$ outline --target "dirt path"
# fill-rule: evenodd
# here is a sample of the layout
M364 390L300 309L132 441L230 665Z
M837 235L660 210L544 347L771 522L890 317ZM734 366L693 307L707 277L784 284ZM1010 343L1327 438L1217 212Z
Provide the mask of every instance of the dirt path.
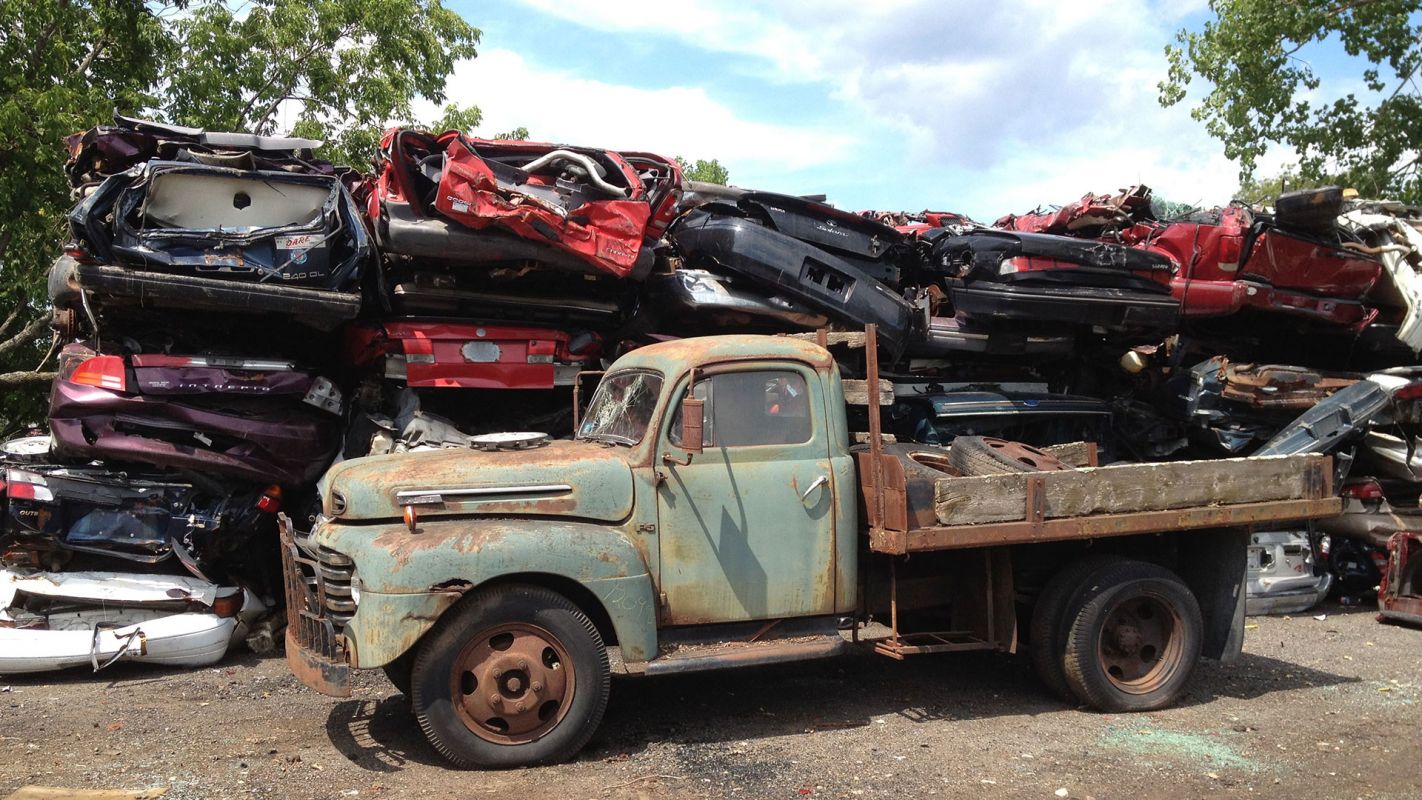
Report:
M1232 666L1204 665L1182 707L1147 715L1103 715L1064 708L1040 688L1024 659L988 654L930 657L899 663L869 654L803 666L617 682L603 729L575 763L496 774L447 770L417 732L401 697L379 673L363 674L353 699L338 702L305 690L288 674L283 659L234 654L219 668L179 673L121 665L99 675L0 678L0 797L23 785L120 788L168 787L168 798L276 797L280 798L534 796L545 798L731 797L1057 797L1255 797L1418 798L1422 789L1422 631L1377 624L1370 612L1330 606L1297 618L1251 618L1244 659Z

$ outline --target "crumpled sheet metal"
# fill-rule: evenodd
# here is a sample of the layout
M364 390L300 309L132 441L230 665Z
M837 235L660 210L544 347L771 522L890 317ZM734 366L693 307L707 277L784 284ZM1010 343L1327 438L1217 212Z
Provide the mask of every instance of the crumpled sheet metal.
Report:
M1418 227L1422 220L1404 218L1400 204L1377 204L1370 209L1364 208L1348 211L1338 218L1340 227L1357 233L1368 232L1385 237L1385 242L1375 247L1376 254L1406 304L1406 312L1396 337L1415 352L1422 352L1422 275L1418 274L1422 266L1422 231ZM1398 214L1378 213L1390 207Z

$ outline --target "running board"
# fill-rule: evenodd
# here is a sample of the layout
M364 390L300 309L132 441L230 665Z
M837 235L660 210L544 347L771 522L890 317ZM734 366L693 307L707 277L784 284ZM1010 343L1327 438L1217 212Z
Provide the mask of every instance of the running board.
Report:
M832 657L848 652L851 643L837 634L809 636L758 642L732 642L707 645L684 645L645 664L645 675L678 674L728 668L792 662Z

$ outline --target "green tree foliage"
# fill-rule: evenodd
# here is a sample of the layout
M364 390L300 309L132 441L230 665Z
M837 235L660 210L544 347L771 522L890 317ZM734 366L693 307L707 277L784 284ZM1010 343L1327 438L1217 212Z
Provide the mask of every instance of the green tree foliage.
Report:
M1337 180L1326 176L1305 183L1294 170L1287 169L1275 175L1260 177L1251 175L1242 179L1235 193L1235 199L1254 205L1272 205L1279 194L1316 185L1337 183Z
M530 131L525 127L520 126L511 131L496 134L493 138L496 140L516 140L521 141L530 139Z
M438 0L248 0L241 4L203 0L0 0L0 154L0 435L43 420L42 394L50 373L33 371L51 347L43 279L64 238L63 216L73 201L62 171L65 135L109 121L113 110L217 130L246 130L269 135L290 126L292 134L327 140L322 156L363 168L376 148L380 128L391 122L411 120L416 100L444 101L444 84L457 59L473 57L480 33ZM479 109L449 105L436 125L468 129L479 122Z
M1200 32L1179 31L1176 45L1168 46L1169 76L1160 83L1160 102L1167 107L1185 101L1188 86L1197 75L1210 85L1210 91L1191 112L1224 147L1225 155L1239 162L1242 180L1247 181L1269 146L1281 145L1294 150L1298 158L1297 177L1304 184L1317 185L1338 178L1369 196L1385 195L1422 201L1422 172L1418 161L1422 146L1422 91L1415 79L1422 62L1422 25L1416 24L1417 0L1211 0L1214 17ZM1342 46L1367 91L1350 92L1330 103L1313 100L1311 93L1336 94L1317 75L1307 59L1324 46Z
M685 179L695 181L724 185L728 185L729 177L729 170L720 164L718 160L707 160L699 159L692 163L677 155L675 159L682 169Z

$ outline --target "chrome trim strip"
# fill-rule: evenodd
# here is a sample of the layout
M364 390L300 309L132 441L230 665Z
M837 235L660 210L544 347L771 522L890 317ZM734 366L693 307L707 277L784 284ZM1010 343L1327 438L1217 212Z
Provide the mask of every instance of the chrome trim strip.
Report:
M398 491L396 495L397 504L407 501L418 501L433 497L443 498L452 497L474 497L519 494L567 492L572 490L572 486L567 484L542 484L540 485L435 489L414 489Z

